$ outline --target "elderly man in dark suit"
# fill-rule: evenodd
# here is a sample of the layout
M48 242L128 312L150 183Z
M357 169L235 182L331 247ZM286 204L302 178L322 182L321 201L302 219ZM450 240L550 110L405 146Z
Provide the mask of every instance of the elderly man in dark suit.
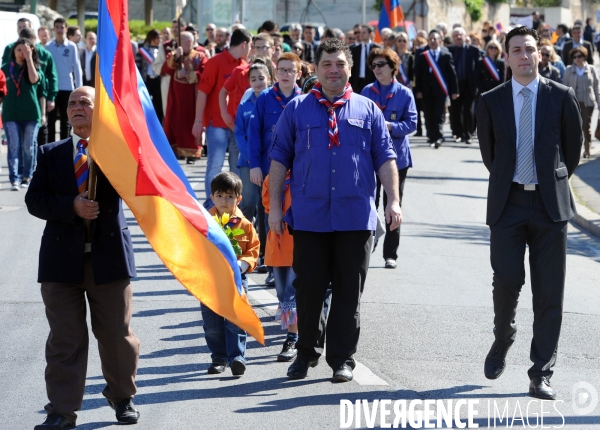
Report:
M571 29L571 34L572 38L564 43L562 51L562 57L563 61L566 66L571 65L573 61L570 57L570 51L575 47L579 46L583 46L587 49L588 55L586 60L589 65L594 63L593 57L594 49L593 45L589 42L583 39L582 34L582 29L581 25L576 25Z
M457 78L452 56L447 50L442 49L442 41L441 34L436 30L432 30L429 34L428 49L419 54L415 63L415 94L418 99L423 99L423 109L427 131L428 142L437 149L443 142L442 128L444 120L444 109L446 99L449 95L453 101L459 97Z
M479 100L477 114L478 135L483 162L490 172L486 223L490 226L491 262L493 273L494 330L495 340L485 361L484 372L487 379L496 379L504 372L506 355L516 336L515 316L520 291L525 282L524 256L528 245L534 311L533 334L530 355L533 365L528 371L530 395L543 399L554 399L556 395L549 382L556 359L561 323L566 264L567 224L576 211L568 180L578 165L583 138L579 105L572 89L539 76L538 65L540 61L539 38L536 32L526 27L517 27L506 36L506 63L514 72L511 80L482 95Z
M461 96L452 101L450 109L451 126L454 136L469 145L471 136L474 127L474 102L477 96L478 91L477 80L477 67L482 55L480 50L476 47L466 43L466 32L462 27L458 27L453 30L452 37L455 44L448 48L452 54L458 81L458 91Z
M103 392L120 423L137 423L139 415L131 400L136 392L135 378L139 356L139 342L130 327L132 311L132 290L129 279L136 274L131 237L123 211L120 197L101 171L97 169L96 197L92 200L88 199L87 180L88 176L87 145L91 132L94 103L94 88L80 87L71 93L67 108L68 119L73 128L73 137L39 147L37 168L25 198L27 208L32 215L47 221L40 247L38 279L50 329L46 347L46 386L49 402L45 407L47 418L36 430L66 429L75 428L76 412L81 408L85 387L89 340L86 319L86 295L91 313L92 330L97 340L106 385Z
M374 29L369 25L360 25L360 43L350 48L353 61L353 65L351 70L350 83L355 93L360 94L363 88L376 80L374 73L369 67L367 61L369 55L372 49L377 48L381 48L381 46L373 41Z

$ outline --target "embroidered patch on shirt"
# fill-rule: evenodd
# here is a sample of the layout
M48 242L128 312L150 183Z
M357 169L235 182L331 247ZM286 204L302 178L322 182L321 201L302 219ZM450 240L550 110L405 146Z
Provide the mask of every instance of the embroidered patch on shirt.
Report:
M351 125L362 128L364 127L364 120L360 119L354 119L350 118L347 120L350 125Z

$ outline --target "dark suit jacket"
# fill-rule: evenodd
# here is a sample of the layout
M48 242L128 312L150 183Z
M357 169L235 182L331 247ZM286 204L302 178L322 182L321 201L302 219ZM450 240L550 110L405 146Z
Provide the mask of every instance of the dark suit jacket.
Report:
M86 80L85 67L86 63L85 62L85 48L79 48L80 61L82 72L82 80L84 86L89 86L94 87L95 83L95 79L96 57L96 52L93 53L91 61L91 75L92 79L90 81Z
M573 89L541 77L536 105L534 147L534 153L539 188L544 206L550 218L556 222L568 220L576 213L574 201L570 191L568 180L578 166L583 139L581 114ZM492 227L499 220L509 195L516 166L516 130L511 80L482 95L479 99L477 110L477 131L483 162L490 173L489 180L486 223Z
M463 48L464 60L463 58L466 88L472 98L478 94L477 79L477 66L482 56L480 50L476 47L471 45L467 45ZM459 66L456 62L456 53L459 48L456 46L451 46L447 49L452 53L454 61L454 66L458 77Z
M564 43L562 54L562 59L566 66L570 65L573 63L570 57L570 52L573 48L573 40L571 39ZM587 41L583 40L582 42L583 46L587 49L588 53L586 60L588 64L593 64L593 48L591 43Z
M353 91L359 94L362 90L367 84L375 82L376 78L374 73L366 64L365 73L365 82L359 85L360 65L362 49L362 44L350 47L353 61L353 65L351 70L350 83L353 87ZM381 48L381 45L371 42L370 46L369 53L375 48Z
M74 198L79 194L76 184L73 161L73 147L72 138L41 146L38 152L37 167L24 200L31 214L47 221L41 242L39 261L38 282L52 282L74 284L83 284L84 273L85 228L83 219L74 215L72 208ZM102 172L98 168L97 196L95 200L99 203L100 215L91 223L92 245L91 256L96 286L136 275L132 242L123 211L121 199Z
M505 82L506 66L504 61L500 58L495 60L494 63L498 72L500 78L499 82L494 79L484 63L483 57L479 62L477 67L476 80L478 88L478 93L482 94L500 85Z
M431 96L443 98L444 94L433 73L429 71L429 65L422 52L416 59L415 64L415 93L422 92L424 97ZM438 61L438 66L445 79L446 84L450 95L458 93L458 83L453 61L452 55L449 51L441 49Z

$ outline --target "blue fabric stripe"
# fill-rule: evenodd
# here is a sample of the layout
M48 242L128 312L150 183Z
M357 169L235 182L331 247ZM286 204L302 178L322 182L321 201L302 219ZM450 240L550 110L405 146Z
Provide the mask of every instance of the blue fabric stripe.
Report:
M97 56L97 61L100 77L110 99L114 103L113 87L112 80L113 65L115 58L118 40L115 28L109 14L105 0L99 0L98 33Z
M84 170L86 171L81 175L77 181L77 184L78 188L86 181L87 181L89 171L88 170Z

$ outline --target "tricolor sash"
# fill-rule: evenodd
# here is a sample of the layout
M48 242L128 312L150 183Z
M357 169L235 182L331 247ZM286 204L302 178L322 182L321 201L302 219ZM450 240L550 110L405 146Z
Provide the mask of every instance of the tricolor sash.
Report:
M405 86L409 86L409 80L404 69L404 65L402 63L399 68L399 74L400 82Z
M423 54L431 69L437 81L445 95L448 96L449 92L448 93L448 88L445 81L443 76L436 62L431 55L429 51L424 51Z
M150 65L152 65L154 61L154 58L152 54L145 48L140 46L139 51L142 56L147 62Z
M500 81L500 77L497 69L494 62L490 58L486 56L487 57L483 57L484 64L489 72L492 76L494 80L498 82Z

